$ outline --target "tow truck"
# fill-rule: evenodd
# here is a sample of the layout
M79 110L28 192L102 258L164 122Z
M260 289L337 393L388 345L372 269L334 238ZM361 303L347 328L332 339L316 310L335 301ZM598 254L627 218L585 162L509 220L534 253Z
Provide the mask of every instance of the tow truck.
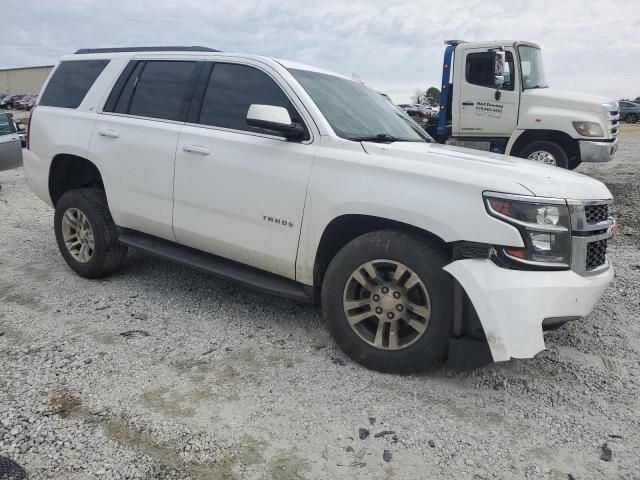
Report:
M619 114L618 102L604 97L549 88L544 73L541 48L537 44L524 41L499 41L469 42L451 40L445 42L439 121L427 129L437 142L515 156L572 170L582 162L607 162L613 159L618 144Z

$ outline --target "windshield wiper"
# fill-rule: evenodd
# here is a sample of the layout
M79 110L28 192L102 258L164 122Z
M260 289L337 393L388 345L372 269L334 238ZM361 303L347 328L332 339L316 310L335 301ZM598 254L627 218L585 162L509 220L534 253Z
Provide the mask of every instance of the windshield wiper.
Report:
M421 140L407 139L402 139L386 133L380 133L382 134L350 137L347 139L354 141L365 141L381 143L406 142L410 142L419 141Z

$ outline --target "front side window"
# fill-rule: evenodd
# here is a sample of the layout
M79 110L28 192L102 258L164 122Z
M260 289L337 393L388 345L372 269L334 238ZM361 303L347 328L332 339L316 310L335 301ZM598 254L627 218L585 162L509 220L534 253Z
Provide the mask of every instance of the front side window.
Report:
M384 142L405 141L427 142L431 141L430 136L397 107L387 100L378 92L358 82L332 75L297 69L288 69L291 73L309 95L338 136L355 141L367 140Z
M547 85L542 62L541 50L538 48L521 45L518 48L520 58L522 79L523 89L545 88L549 85Z
M107 65L110 60L77 60L75 61L65 61L61 62L54 72L50 79L39 103L42 106L46 106L68 108L77 108L82 102L87 93L97 78Z
M248 126L246 119L250 105L254 104L269 105L287 108L292 121L304 124L298 113L280 87L265 73L255 68L243 65L226 63L216 63L213 68L203 100L198 123L237 130L250 131L260 131L261 129Z
M493 51L481 52L469 53L466 58L465 71L466 81L471 84L485 87L495 89L495 55ZM500 89L510 91L514 90L514 67L513 54L507 50L505 57L504 72L504 83Z

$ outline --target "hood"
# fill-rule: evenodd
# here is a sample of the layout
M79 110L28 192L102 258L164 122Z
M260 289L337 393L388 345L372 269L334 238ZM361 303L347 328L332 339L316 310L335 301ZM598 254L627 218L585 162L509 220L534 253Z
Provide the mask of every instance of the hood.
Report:
M389 144L362 142L363 147L368 154L398 161L397 167L410 171L436 177L440 175L477 185L483 190L522 194L523 188L535 196L583 200L610 199L612 195L603 183L585 175L563 169L509 156L433 143L411 142L397 142Z
M541 88L539 89L528 89L523 92L521 96L521 103L525 105L535 105L553 107L561 107L575 110L602 113L604 104L611 104L616 102L605 97L569 91L559 90L551 88Z

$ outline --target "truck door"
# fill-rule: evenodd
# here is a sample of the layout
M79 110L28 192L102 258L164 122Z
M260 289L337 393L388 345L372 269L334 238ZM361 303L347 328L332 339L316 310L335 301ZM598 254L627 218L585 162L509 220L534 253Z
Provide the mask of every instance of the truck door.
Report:
M516 128L518 111L519 95L519 85L514 64L514 49L505 49L506 56L504 68L504 83L500 91L499 99L496 99L496 89L494 75L494 53L486 48L475 48L463 51L463 57L454 82L458 82L458 129L454 118L454 134L464 137L468 136L491 137L509 137Z

